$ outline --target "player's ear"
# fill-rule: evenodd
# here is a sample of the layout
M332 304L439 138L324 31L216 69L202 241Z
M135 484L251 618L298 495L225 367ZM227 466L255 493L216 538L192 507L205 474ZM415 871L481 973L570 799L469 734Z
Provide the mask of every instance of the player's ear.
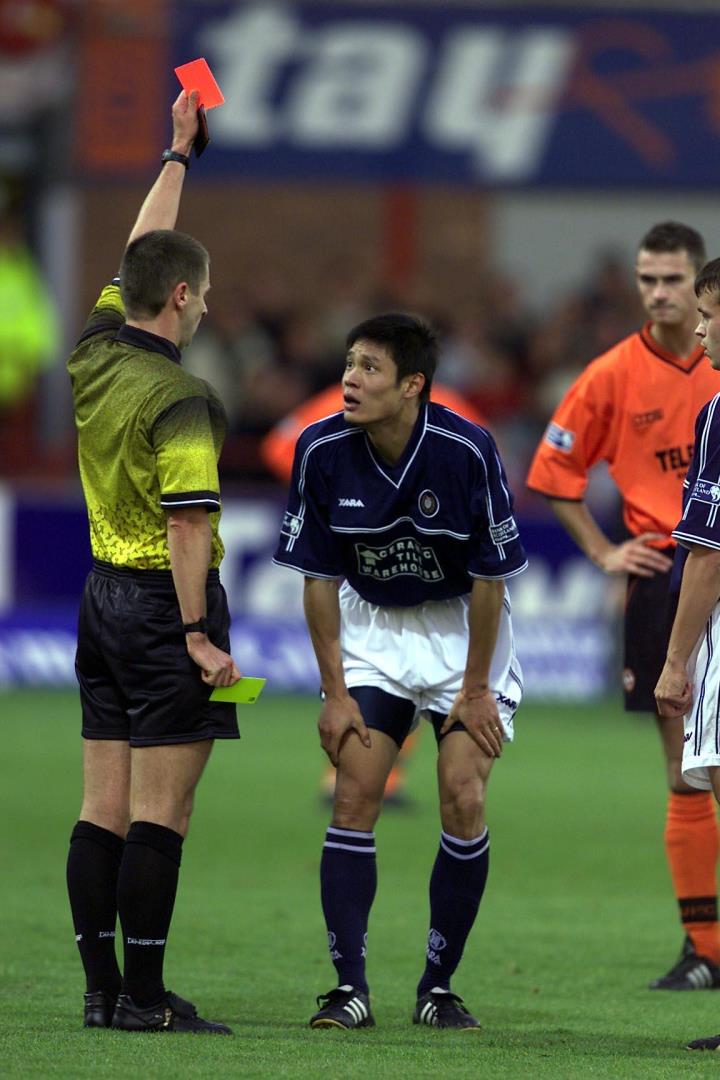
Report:
M418 397L421 393L425 384L425 375L419 372L416 372L407 377L406 388L406 396L410 398L414 397Z
M187 282L181 281L176 285L172 291L171 297L175 307L181 309L185 307L189 298L190 289Z

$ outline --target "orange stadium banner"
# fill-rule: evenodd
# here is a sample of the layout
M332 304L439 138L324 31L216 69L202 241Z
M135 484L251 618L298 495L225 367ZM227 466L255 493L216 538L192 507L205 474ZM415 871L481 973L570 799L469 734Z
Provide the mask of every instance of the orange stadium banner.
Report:
M169 7L165 0L153 0L152 5L140 0L91 0L87 5L79 46L77 77L77 104L75 162L80 175L102 178L108 176L130 177L154 166L166 135L169 76L171 72L167 22Z

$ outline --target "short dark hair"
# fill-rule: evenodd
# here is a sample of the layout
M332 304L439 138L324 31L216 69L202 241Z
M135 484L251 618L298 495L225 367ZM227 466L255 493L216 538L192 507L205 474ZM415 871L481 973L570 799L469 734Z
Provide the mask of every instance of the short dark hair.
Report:
M657 253L674 253L680 251L686 251L697 272L701 268L707 257L704 240L696 230L683 224L672 221L668 221L654 225L645 235L640 242L639 249Z
M209 254L202 244L189 235L173 230L153 230L137 238L126 249L120 270L120 289L127 316L131 318L154 318L160 313L172 291L180 281L186 281L193 293L197 294L209 267Z
M365 339L386 348L397 367L397 382L407 376L418 372L424 374L425 382L419 398L422 403L429 400L432 383L438 360L439 348L437 336L432 328L418 317L401 313L389 313L365 320L353 328L347 336L346 343L348 350L359 340Z
M694 284L695 294L699 297L704 293L708 292L716 294L720 294L720 257L706 263L697 275Z

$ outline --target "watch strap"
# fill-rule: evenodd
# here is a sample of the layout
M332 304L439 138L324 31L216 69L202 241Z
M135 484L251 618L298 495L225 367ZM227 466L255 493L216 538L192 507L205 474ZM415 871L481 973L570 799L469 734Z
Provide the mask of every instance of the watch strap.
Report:
M170 149L163 150L161 157L161 161L163 165L170 161L174 161L183 164L186 170L188 169L190 164L190 160L188 156Z

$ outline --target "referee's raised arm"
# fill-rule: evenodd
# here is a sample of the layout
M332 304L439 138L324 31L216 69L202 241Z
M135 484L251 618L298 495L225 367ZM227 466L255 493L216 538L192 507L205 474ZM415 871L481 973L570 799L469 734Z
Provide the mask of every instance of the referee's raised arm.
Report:
M189 96L183 89L172 107L173 133L171 147L162 154L163 167L142 205L128 239L128 245L143 234L156 229L175 229L186 171L189 167L192 146L198 131L198 93L194 90Z

